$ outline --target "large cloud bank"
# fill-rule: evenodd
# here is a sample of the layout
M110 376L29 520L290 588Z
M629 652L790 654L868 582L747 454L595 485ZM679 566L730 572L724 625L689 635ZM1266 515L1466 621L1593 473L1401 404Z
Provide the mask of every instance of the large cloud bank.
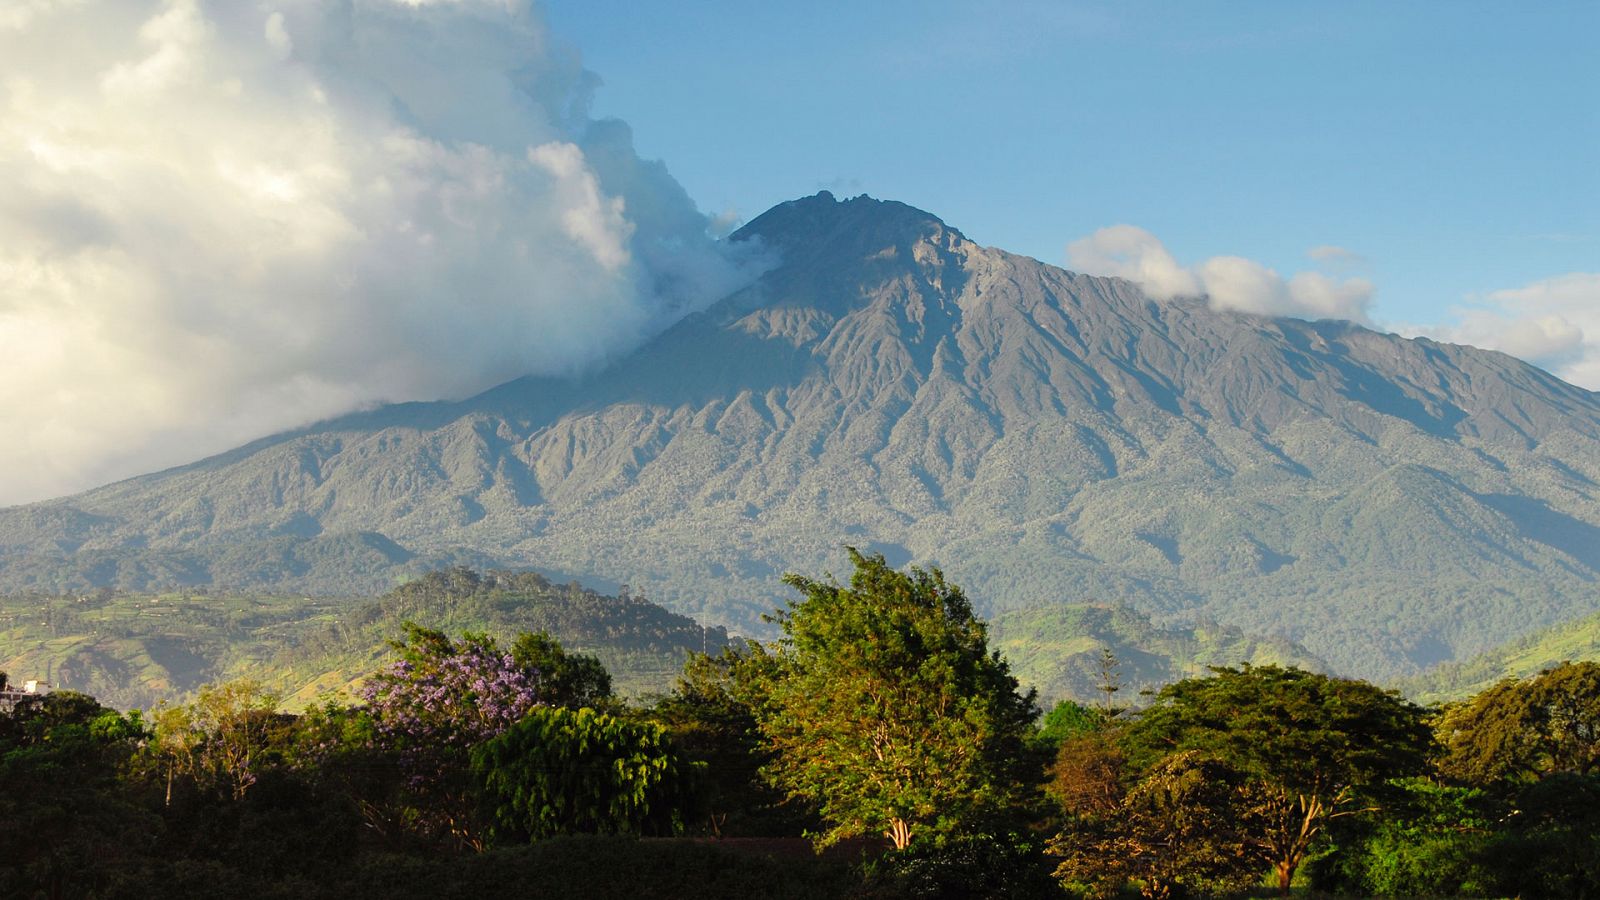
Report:
M0 331L0 503L25 501L188 460L259 435L375 402L461 396L519 375L572 373L634 346L681 315L730 291L754 270L707 234L708 222L660 163L639 160L625 123L591 119L587 104L597 81L522 0L13 0L0 7Z
M1142 228L1124 224L1101 229L1066 246L1069 267L1088 274L1119 277L1134 281L1155 299L1168 300L1182 296L1206 296L1213 308L1267 315L1278 315L1314 319L1333 318L1367 323L1374 285L1362 278L1339 279L1319 271L1302 271L1287 278L1260 263L1237 256L1215 256L1192 267L1181 266L1157 237ZM1324 245L1310 249L1307 255L1320 264L1338 264L1350 261L1355 255L1341 248Z

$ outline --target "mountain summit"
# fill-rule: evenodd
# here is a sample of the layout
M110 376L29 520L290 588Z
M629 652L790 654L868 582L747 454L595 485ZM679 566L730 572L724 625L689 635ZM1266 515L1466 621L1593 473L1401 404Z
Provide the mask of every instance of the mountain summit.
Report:
M778 261L758 282L685 319L609 369L577 383L524 378L462 402L392 406L267 439L221 456L59 500L0 511L0 587L217 585L364 591L442 561L525 566L602 583L623 581L681 611L751 630L787 593L778 575L842 567L845 542L885 554L892 563L939 564L988 611L1087 601L1129 604L1164 621L1205 619L1296 641L1343 671L1377 678L1411 672L1592 609L1600 566L1600 398L1503 354L1378 333L1350 324L1215 312L1200 298L1157 303L1126 280L1089 277L974 243L936 217L901 203L820 194L778 205L731 236L761 242Z

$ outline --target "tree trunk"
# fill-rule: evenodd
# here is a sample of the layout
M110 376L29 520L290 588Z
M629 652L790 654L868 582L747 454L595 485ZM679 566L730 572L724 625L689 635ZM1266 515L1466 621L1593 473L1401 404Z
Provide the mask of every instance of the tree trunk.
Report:
M896 850L905 850L909 844L910 838L910 826L904 819L894 818L890 820L890 827L886 834L893 842Z
M1280 895L1289 896L1293 877L1296 867L1295 862L1291 860L1280 860L1275 865L1278 876Z

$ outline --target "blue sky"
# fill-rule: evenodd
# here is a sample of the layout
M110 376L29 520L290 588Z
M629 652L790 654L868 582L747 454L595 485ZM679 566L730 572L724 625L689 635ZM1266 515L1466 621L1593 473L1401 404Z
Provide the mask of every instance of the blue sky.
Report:
M593 112L629 121L642 156L662 158L703 209L752 216L773 203L820 189L903 200L935 212L979 241L1062 264L1065 244L1105 226L1126 222L1149 230L1186 266L1216 255L1242 255L1286 274L1309 267L1307 249L1324 244L1346 248L1363 259L1343 266L1376 286L1370 314L1380 323L1447 324L1456 305L1600 264L1600 3L1029 3L893 2L792 4L551 0L546 8L555 35L574 44L604 83Z
M464 397L520 375L589 372L757 276L760 261L712 236L705 213L745 216L820 189L906 201L940 215L978 241L1088 272L1134 278L1155 298L1204 294L1215 308L1356 322L1507 351L1593 390L1600 382L1600 3L960 3L949 0L790 3L620 0L80 0L0 4L0 352L11 377L0 381L0 441L0 504L37 499L192 460L263 435L377 403Z

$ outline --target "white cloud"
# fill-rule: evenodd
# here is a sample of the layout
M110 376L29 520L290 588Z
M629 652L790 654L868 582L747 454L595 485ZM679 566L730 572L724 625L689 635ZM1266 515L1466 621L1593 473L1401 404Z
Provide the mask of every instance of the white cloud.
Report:
M752 275L752 265L709 238L705 218L660 163L640 160L624 123L592 120L587 111L595 81L525 0L299 2L292 0L8 0L0 17L0 338L7 374L0 390L0 503L29 500L190 459L269 432L380 401L462 396L518 375L572 373L632 347L686 312L724 294Z
M1124 278L1139 284L1154 298L1164 300L1201 293L1200 283L1194 273L1180 266L1157 238L1146 230L1130 225L1123 224L1100 229L1088 237L1069 243L1066 252L1069 265L1084 273Z
M1119 277L1136 282L1155 299L1168 300L1181 296L1206 296L1213 308L1265 315L1291 316L1314 319L1335 318L1366 322L1374 287L1362 277L1337 280L1318 272L1300 272L1287 279L1274 270L1252 260L1235 256L1215 256L1192 267L1182 266L1152 233L1131 225L1115 225L1067 245L1068 266L1089 274ZM1323 246L1311 249L1313 258L1350 262L1358 257L1343 249Z
M1443 325L1406 327L1403 331L1447 341L1499 350L1544 367L1565 380L1590 389L1600 389L1600 273L1575 272L1539 281L1519 288L1496 291L1454 310L1455 321Z

